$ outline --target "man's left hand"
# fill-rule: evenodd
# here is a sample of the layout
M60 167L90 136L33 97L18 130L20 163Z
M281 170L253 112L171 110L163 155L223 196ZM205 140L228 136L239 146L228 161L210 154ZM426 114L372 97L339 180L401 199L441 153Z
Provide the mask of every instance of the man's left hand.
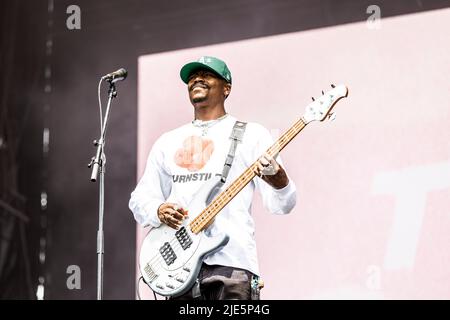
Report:
M257 164L254 168L254 172L273 187L276 189L280 189L286 186L289 182L289 180L284 169L277 162L274 158L267 153L260 157L256 163Z

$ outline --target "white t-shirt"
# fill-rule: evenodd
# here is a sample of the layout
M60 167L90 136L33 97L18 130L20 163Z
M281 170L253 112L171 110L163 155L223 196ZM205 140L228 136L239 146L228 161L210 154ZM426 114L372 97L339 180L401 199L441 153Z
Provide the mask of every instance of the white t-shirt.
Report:
M231 141L230 136L236 120L233 116L228 115L221 120L215 122L206 132L191 122L161 135L154 144L149 154L144 174L131 195L129 206L137 222L144 226L158 227L161 223L157 215L157 209L164 202L176 203L186 208L196 192L204 182L217 174L221 174L225 160L230 148ZM227 233L230 237L228 244L219 251L207 257L204 262L210 265L222 265L245 269L255 274L259 275L255 237L254 221L251 215L251 204L255 187L261 193L264 207L273 214L288 214L296 204L296 190L294 182L290 179L287 187L276 190L259 177L255 177L239 194L235 196L215 218L211 233L219 231ZM242 142L238 144L234 160L222 191L230 184L263 154L273 143L273 139L269 131L259 124L248 122ZM279 156L276 159L278 163L283 164Z

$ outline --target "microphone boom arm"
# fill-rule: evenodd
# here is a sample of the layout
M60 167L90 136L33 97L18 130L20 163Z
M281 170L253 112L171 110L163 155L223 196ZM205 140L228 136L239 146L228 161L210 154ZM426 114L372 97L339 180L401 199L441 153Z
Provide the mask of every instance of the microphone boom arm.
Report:
M96 182L98 174L101 169L102 165L102 155L104 152L105 139L107 126L109 115L111 102L113 98L117 97L117 93L115 85L113 81L109 81L110 87L108 91L108 101L105 115L103 123L103 127L101 129L101 135L99 140L94 140L93 144L97 147L96 156L92 158L91 162L89 167L92 166L92 170L91 179L92 182Z

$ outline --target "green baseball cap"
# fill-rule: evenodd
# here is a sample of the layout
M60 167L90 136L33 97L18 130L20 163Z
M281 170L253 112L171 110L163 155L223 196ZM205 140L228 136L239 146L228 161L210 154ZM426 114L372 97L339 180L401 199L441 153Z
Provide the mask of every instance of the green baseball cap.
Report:
M227 82L231 84L232 80L231 73L224 61L214 57L208 56L201 56L197 61L188 63L183 66L180 71L180 76L184 83L188 84L188 80L191 74L194 72L202 69L211 71L216 74Z

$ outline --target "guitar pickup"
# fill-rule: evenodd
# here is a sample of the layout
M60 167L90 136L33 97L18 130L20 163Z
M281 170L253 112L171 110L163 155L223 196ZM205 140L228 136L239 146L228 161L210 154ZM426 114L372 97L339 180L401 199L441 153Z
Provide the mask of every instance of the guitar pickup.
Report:
M183 249L184 250L188 249L192 244L193 242L185 227L181 227L175 234L177 239Z
M162 256L167 265L171 265L176 259L177 257L173 249L169 243L167 242L165 242L163 246L159 249L160 253Z

